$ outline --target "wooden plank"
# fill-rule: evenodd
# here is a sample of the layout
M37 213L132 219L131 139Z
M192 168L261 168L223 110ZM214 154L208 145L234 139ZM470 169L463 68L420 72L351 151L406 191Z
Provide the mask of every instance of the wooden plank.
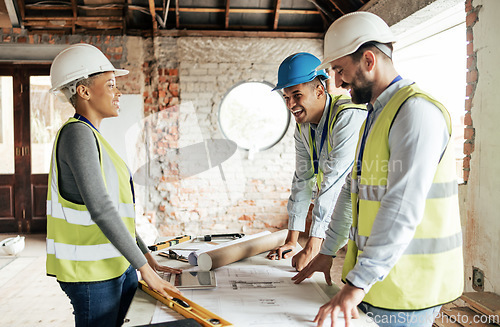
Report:
M148 1L149 5L150 14L152 17L152 23L153 35L155 35L158 29L155 14L156 16L156 10L154 0L150 0Z
M244 8L233 8L229 9L230 13L255 14L273 14L276 9ZM223 8L188 8L184 7L177 10L180 12L205 13L225 13L227 9ZM321 13L317 10L312 10L290 9L281 9L280 14L310 15L318 15ZM163 10L158 8L155 10ZM174 11L173 7L170 11Z
M498 320L500 316L500 296L494 293L490 292L468 292L463 294L461 298L468 304L480 312L486 315L491 316L496 316Z
M324 37L324 33L310 32L292 32L270 31L243 31L217 30L159 30L159 36L202 36L225 37L256 37L279 38L302 38L321 39Z
M124 18L121 16L110 16L78 17L76 19L73 17L60 17L54 16L52 17L30 17L26 18L26 22L34 21L32 22L41 21L45 21L49 20L58 21L91 21L117 21L121 22Z
M440 323L443 326L460 326L489 327L498 326L489 322L488 317L480 314L467 307L457 307L447 308L443 307L440 315L436 319L434 323L441 327Z
M76 0L71 0L72 10L73 14L73 18L75 19L76 22L77 16L78 9ZM72 28L72 34L75 34L76 29L76 25L73 21Z
M276 5L274 15L273 30L277 30L279 18L280 13L281 1L282 0L276 0Z
M179 15L180 17L179 8L179 0L175 0L176 2L175 10L176 24L176 28L179 29L180 25L180 19Z
M343 15L346 13L338 6L338 5L336 1L332 0L330 0L330 1L336 9L337 10Z
M19 10L20 14L21 17L20 17L22 21L24 21L25 15L25 1L21 0L17 0Z

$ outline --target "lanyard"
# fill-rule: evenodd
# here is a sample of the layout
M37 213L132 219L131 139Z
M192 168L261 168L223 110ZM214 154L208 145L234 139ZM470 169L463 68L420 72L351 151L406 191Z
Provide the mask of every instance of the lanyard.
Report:
M312 141L313 153L313 157L314 173L318 175L319 169L319 157L321 153L325 140L328 134L328 127L330 120L330 111L331 105L329 105L328 108L327 115L325 119L325 122L323 126L323 132L321 138L319 152L317 152L317 148L315 138L315 132L310 126L309 129Z
M362 164L363 154L366 141L371 123L370 119L373 112L374 111L373 106L369 105L371 107L368 112L367 119L366 117L365 125L361 142L359 149L357 164L357 176L361 176ZM388 87L400 80L403 78L399 75L389 84L389 86Z
M93 127L96 131L100 133L98 129L85 117L79 114L75 113L75 115L73 117L78 120L82 121L88 124Z
M75 114L73 117L78 120L82 121L88 124L93 128L99 133L100 133L98 129L96 129L94 125L85 117L79 114L75 113ZM133 199L133 203L135 204L135 193L132 176L130 173L130 182Z

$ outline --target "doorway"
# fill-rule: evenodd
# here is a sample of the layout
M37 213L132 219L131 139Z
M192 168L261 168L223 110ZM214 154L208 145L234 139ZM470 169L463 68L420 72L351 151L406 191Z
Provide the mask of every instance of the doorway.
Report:
M50 85L50 65L0 65L0 232L7 233L46 233L46 204L48 175L53 141L57 131L64 121L74 113L70 104L61 102L49 93Z

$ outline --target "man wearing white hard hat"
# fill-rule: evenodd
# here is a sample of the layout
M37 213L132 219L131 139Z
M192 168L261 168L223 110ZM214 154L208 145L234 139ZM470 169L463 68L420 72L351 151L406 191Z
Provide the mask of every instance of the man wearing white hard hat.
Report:
M353 317L358 318L357 306L372 320L380 326L431 326L442 305L458 298L463 290L463 278L462 235L459 215L454 155L451 140L452 125L450 115L441 103L422 90L412 81L399 76L392 63L392 43L396 41L387 24L378 16L364 11L344 15L331 25L325 36L325 59L317 69L330 67L334 73L336 86L349 89L354 103L368 103L368 117L361 131L353 170L347 178L338 200L321 251L306 268L293 278L297 284L316 271L323 272L328 281L333 254L348 241L348 248L344 263L342 277L346 285L326 304L321 307L315 319L319 327L331 314L331 326L338 326L337 315L342 312L347 322ZM343 229L347 220L351 228Z
M118 116L120 92L116 86L116 76L126 75L128 70L116 69L100 50L88 44L75 44L60 52L53 61L51 68L52 92L61 92L77 111L61 128L56 135L49 174L47 205L47 274L55 277L73 305L76 326L121 326L137 288L137 269L147 284L160 293L168 297L167 290L178 293L177 289L158 275L155 270L161 270L177 273L181 271L159 265L135 231L134 187L130 172L123 161L99 132L101 121L105 118Z
M325 235L335 203L346 176L352 167L354 153L360 128L366 117L366 105L354 105L347 95L329 95L323 82L329 78L325 70L315 70L321 61L311 53L301 52L289 56L281 64L278 71L278 84L273 90L282 90L288 108L296 119L295 138L296 167L287 207L289 216L287 237L284 244L268 253L268 258L275 259L286 258L293 255L292 265L299 272L318 254ZM295 254L299 232L305 231L306 219L313 196L312 220L308 239L303 249Z

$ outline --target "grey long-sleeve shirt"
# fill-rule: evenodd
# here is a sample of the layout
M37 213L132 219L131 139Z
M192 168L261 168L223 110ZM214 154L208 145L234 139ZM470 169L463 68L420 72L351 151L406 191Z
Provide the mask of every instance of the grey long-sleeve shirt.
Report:
M137 243L131 236L108 194L101 174L97 141L90 127L82 123L72 123L67 125L61 130L57 146L58 179L61 196L70 201L79 204L85 204L93 220L104 234L117 249L131 264L136 269L144 265L147 261L144 255L148 250L141 238L137 234Z
M321 187L314 200L314 206L312 214L312 222L309 236L321 238L325 238L325 231L328 227L335 203L345 178L352 166L360 128L366 117L366 110L351 108L340 112L332 130L328 135L332 150L328 152L328 142L326 138L319 157L319 169L323 170L324 176ZM301 132L296 126L295 134L296 168L292 183L291 192L287 207L289 215L289 230L305 231L306 218L311 200L313 189L316 184L316 180L311 160L309 140L309 126L315 131L315 138L316 148L319 149L324 126L328 121L328 109L331 103L331 96L328 95L323 114L318 125L306 123L301 125ZM332 118L338 109L338 103L332 109ZM342 104L346 102L338 101Z
M354 285L368 292L372 285L385 278L404 252L413 237L416 228L422 220L427 194L431 186L438 163L448 144L449 138L448 129L444 118L439 108L421 97L412 97L401 106L389 133L390 156L388 166L393 168L388 171L387 191L383 198L372 228L370 236L355 266L346 277ZM347 241L352 220L350 191L351 174L349 174L336 204L326 236L320 253L328 255L335 254ZM375 101L371 118L367 125L370 130L383 108L399 89L414 82L407 80L401 80L388 87Z

